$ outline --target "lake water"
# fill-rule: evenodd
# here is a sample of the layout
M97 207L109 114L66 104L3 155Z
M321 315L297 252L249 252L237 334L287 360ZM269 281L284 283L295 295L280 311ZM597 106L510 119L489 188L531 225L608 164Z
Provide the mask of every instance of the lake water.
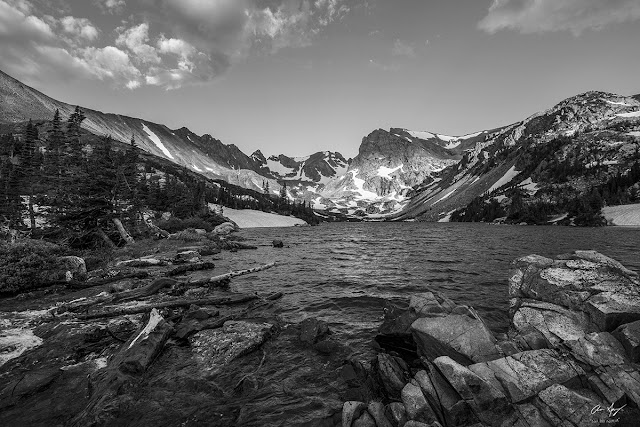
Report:
M241 234L260 248L256 251L224 252L216 267L217 272L245 268L278 260L279 266L253 275L235 278L232 282L233 290L266 293L280 291L286 295L277 303L277 312L286 323L297 323L310 316L327 321L336 338L348 347L348 352L333 358L319 355L313 350L297 343L293 329L287 329L264 346L267 363L260 373L261 384L255 392L242 399L220 400L220 413L235 408L242 415L227 423L221 421L219 425L273 426L308 425L310 421L340 409L345 388L339 374L343 356L369 360L375 355L372 340L381 321L385 299L405 304L411 295L430 289L440 291L458 303L475 307L495 332L505 332L508 322L508 277L513 259L533 253L551 257L578 249L594 249L617 260L635 271L640 270L640 255L637 250L640 239L640 228L596 228L494 226L482 224L402 223L335 223L316 227L243 230ZM282 239L286 247L280 250L270 246L273 239ZM261 355L247 356L249 365L258 363ZM236 378L226 378L226 383L233 383Z
M344 223L326 224L316 227L244 230L241 234L260 247L258 251L244 251L226 255L220 266L235 269L251 264L278 261L281 266L252 276L234 279L236 289L260 292L279 291L285 293L286 308L283 313L293 322L309 316L322 318L339 327L352 330L379 325L383 300L406 301L412 294L431 289L439 291L458 303L474 306L495 331L504 331L507 325L508 294L507 283L512 261L521 256L536 254L550 257L580 249L592 249L616 259L632 270L640 271L640 228L592 228L517 226L494 226L486 224L444 223ZM287 247L278 250L271 247L272 239L282 239Z

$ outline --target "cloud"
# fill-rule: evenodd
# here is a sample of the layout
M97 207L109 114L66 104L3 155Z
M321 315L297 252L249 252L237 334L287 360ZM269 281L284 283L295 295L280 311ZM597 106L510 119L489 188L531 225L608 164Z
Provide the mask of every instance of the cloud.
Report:
M126 5L125 0L94 0L103 13L114 14L118 14L122 13Z
M135 60L143 64L150 63L160 63L161 60L156 51L156 48L148 44L149 38L149 24L143 23L125 30L120 28L120 33L116 40L116 46L125 47L134 55Z
M486 32L493 33L505 29L517 30L524 34L558 31L570 31L577 36L587 29L599 30L608 25L630 21L640 20L640 1L634 0L494 0L486 17L479 22L478 27Z
M135 89L143 85L153 85L173 90L184 85L207 82L227 72L229 68L253 54L271 54L285 48L294 48L310 45L319 33L331 24L341 21L355 4L364 0L138 0L135 10L114 30L106 27L98 28L88 19L75 16L73 7L58 10L47 3L31 3L26 0L0 0L0 66L18 77L31 81L56 78L92 78L111 82L118 86ZM121 13L127 5L124 0L92 0L105 13Z
M69 34L77 39L84 39L88 41L92 41L98 38L99 33L97 29L88 19L82 18L76 18L72 16L65 16L59 21L65 33Z
M399 39L396 39L392 48L392 52L394 56L405 56L411 58L415 58L416 56L415 50L413 46Z

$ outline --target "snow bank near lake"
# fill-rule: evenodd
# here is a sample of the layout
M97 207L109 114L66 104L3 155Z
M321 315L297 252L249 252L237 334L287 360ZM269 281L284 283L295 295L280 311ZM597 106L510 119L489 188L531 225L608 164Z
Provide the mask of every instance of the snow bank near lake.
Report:
M238 210L225 207L223 209L223 215L236 223L241 228L281 227L289 227L297 225L307 225L306 221L293 217L285 216L253 210Z
M640 226L640 204L632 204L630 205L626 205L605 207L603 210L603 215L611 224L621 226Z

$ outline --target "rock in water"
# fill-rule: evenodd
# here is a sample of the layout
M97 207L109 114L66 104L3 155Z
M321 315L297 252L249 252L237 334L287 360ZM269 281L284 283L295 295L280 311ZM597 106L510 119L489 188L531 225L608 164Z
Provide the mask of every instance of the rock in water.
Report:
M235 359L253 351L262 345L271 335L275 329L274 325L267 323L255 323L247 321L227 321L221 330L207 330L196 333L189 339L197 360L206 370L217 371Z
M315 344L323 338L330 333L327 323L323 321L313 318L307 318L300 323L300 332L299 336L300 340L309 344Z
M283 248L284 246L284 244L282 240L273 240L272 244L274 248Z

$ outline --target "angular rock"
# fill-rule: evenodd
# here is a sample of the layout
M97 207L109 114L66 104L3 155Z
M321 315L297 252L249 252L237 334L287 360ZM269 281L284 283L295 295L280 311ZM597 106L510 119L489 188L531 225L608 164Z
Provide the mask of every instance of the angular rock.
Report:
M385 353L381 353L377 355L376 363L376 369L382 383L386 391L390 397L395 398L400 397L402 391L409 379L405 373L405 369L400 366L395 358Z
M419 386L408 382L401 392L401 397L409 420L424 421L430 423L438 420L433 410L427 401Z
M601 381L616 394L624 393L634 402L636 406L640 406L640 373L638 370L636 365L619 365L617 366L613 366L597 368L596 372Z
M569 358L561 355L558 351L550 349L542 349L519 353L511 356L514 359L533 370L541 373L547 377L554 383L572 386L581 384L585 378L585 374L584 370Z
M307 318L300 323L300 332L299 337L301 341L311 344L313 344L317 342L328 334L330 333L327 323L321 320L313 318Z
M412 295L410 300L409 307L418 317L436 317L445 316L453 311L457 306L453 301L437 293L431 292L427 292L415 295Z
M413 420L410 420L406 423L405 423L403 427L431 427L434 425L432 424L427 424Z
M389 302L386 302L383 310L384 314L384 319L382 324L379 328L378 332L383 335L403 335L405 334L410 335L410 328L412 323L419 317L414 311L401 308Z
M360 417L362 413L366 410L367 406L365 403L356 401L348 401L343 404L342 419L342 427L351 427L354 421Z
M437 415L442 415L441 424L449 426L470 425L479 421L468 404L461 397L432 363L426 362L427 371L433 390L427 385L423 387L424 378L418 382L429 402L437 402L432 406ZM420 380L420 375L415 375Z
M573 340L578 339L588 333L592 332L593 328L584 314L571 311L557 305L551 303L531 301L527 300L516 310L512 317L512 326L521 335L532 333L538 333L543 335L548 342L554 345L566 340Z
M403 427L408 420L406 410L403 404L398 402L393 402L386 406L385 412L387 419L389 419L394 427Z
M601 332L599 333L591 333L577 340L566 341L565 343L571 350L574 357L580 361L594 367L616 365L629 363L629 359L626 356L623 346L609 332Z
M585 310L589 315L591 320L598 328L601 331L611 332L621 325L640 320L640 292L636 291L636 293L602 292L590 298L585 304Z
M235 359L253 351L262 345L271 335L275 328L271 323L256 323L245 321L227 321L221 330L207 330L196 333L189 339L197 361L207 370L217 371Z
M535 402L546 418L551 420L556 419L569 422L576 426L593 427L604 425L608 417L606 410L599 412L595 412L594 408L598 407L603 409L608 406L605 402L592 395L586 390L579 392L557 384L555 384L538 393L538 398Z
M415 340L418 345L419 353L431 360L444 355L448 356L462 364L469 364L468 361L479 362L499 358L500 354L496 346L497 340L481 320L469 316L451 314L444 317L420 318L412 324L411 329Z
M273 240L272 245L275 248L283 248L284 246L284 244L282 240Z
M513 427L553 427L543 416L540 410L530 403L525 403L523 404L515 405L516 419L514 423L512 423Z
M620 326L613 331L612 335L621 343L625 350L627 355L632 362L636 363L640 362L640 321L636 321L631 323L625 324Z
M459 364L447 356L443 356L434 360L434 364L451 385L470 406L481 422L492 425L498 424L503 419L507 418L514 411L505 395L482 378L470 370Z
M384 405L380 402L375 401L371 401L369 404L367 409L369 414L372 416L375 421L375 425L378 427L393 427L392 423L387 418L385 414L385 409Z
M368 410L364 410L360 417L355 421L353 422L352 427L376 427L376 423L372 416L366 411Z

